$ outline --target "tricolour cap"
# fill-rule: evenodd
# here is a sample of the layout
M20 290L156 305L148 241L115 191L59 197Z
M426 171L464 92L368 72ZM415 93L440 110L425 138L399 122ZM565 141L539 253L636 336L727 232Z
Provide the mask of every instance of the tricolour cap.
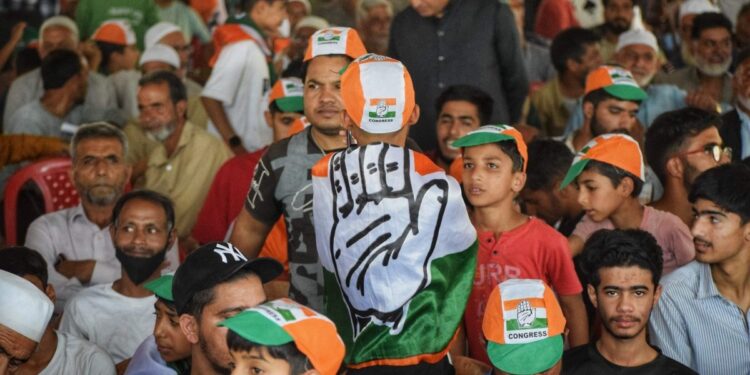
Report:
M355 29L347 27L329 27L317 31L311 36L304 57L304 61L308 61L315 57L323 55L345 55L355 59L367 53L366 49L360 37Z
M344 343L336 331L336 327L332 321L311 309L286 298L266 302L258 306L251 308L223 321L218 325L226 327L245 339L254 343L266 346L278 346L293 342L298 349L306 356L314 368L324 375L333 375L337 374L345 353Z
M162 62L168 64L176 69L180 69L180 59L178 53L170 46L162 44L157 44L150 47L147 47L140 57L139 66L149 62Z
M145 34L144 39L144 43L146 49L157 44L165 36L174 32L182 32L180 28L176 25L172 23L163 21L155 24L148 29Z
M603 65L597 68L589 73L586 79L585 94L588 94L593 91L600 89L617 98L624 100L635 100L639 101L647 98L646 92L641 89L629 71L619 67Z
M92 36L92 40L96 41L109 43L124 46L136 44L136 36L128 21L124 20L109 20L102 23L96 30Z
M554 366L561 358L563 351L563 334L566 321L559 304L552 290L542 280L532 279L510 279L499 284L491 293L485 309L482 327L483 333L487 341L487 353L493 365L504 372L515 374L534 374L542 372Z
M595 160L609 164L630 173L634 176L645 182L645 167L643 161L643 157L638 142L629 136L624 134L605 134L594 138L585 145L576 155L571 166L561 184L559 189L562 189L575 180L578 175L580 175L590 160Z
M678 23L685 15L706 13L713 12L720 12L720 9L709 1L707 0L688 0L680 4L679 11L679 18Z
M12 330L37 343L41 340L54 309L54 305L47 295L30 282L21 277L0 269L0 324Z
M647 30L638 28L636 29L632 29L620 34L616 48L616 51L619 51L623 48L632 45L645 45L651 48L655 51L659 51L658 43L654 34Z
M275 102L281 111L286 112L301 112L304 110L303 101L303 82L298 78L293 77L289 78L284 78L277 80L270 92L268 102L271 103Z
M384 56L373 54L366 54L354 60L346 69L341 78L341 91L345 109L354 122L363 130L369 133L380 134L396 132L406 125L415 107L415 95L411 77L407 69L400 61Z
M309 121L310 120L307 120L306 116L303 115L298 118L292 123L290 128L289 133L290 136L298 133L302 131L311 125Z
M165 274L160 277L149 282L144 284L144 288L154 293L158 297L165 300L172 302L174 301L172 291L172 287L174 276L173 274Z
M506 125L484 125L477 129L468 133L451 144L455 147L469 147L498 142L503 141L511 141L515 142L517 150L523 159L523 171L525 172L528 161L528 155L527 146L520 132L512 126Z
M263 283L270 281L280 275L283 270L282 265L276 260L269 258L257 258L249 261L240 250L230 243L226 242L215 242L201 246L190 254L178 268L173 279L172 292L175 305L178 314L186 313L186 306L196 292L212 288L222 282L241 271L247 269L258 275Z

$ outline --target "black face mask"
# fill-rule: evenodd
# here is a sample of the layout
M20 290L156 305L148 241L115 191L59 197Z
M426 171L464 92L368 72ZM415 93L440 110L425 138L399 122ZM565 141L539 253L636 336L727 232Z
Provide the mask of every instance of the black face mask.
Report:
M120 262L128 277L137 285L139 285L148 279L161 264L164 261L166 253L166 247L156 254L150 257L135 257L128 255L118 247L116 247L116 257Z

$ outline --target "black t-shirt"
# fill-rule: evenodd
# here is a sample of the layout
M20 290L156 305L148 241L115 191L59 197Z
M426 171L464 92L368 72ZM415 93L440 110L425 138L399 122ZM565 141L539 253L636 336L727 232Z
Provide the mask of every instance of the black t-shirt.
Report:
M646 364L635 367L623 367L610 362L603 357L597 350L595 343L590 344L577 347L566 351L563 356L563 362L562 375L592 375L596 374L617 375L690 375L698 374L696 372L678 362L662 354L658 348L653 348L659 352L659 356L654 360Z

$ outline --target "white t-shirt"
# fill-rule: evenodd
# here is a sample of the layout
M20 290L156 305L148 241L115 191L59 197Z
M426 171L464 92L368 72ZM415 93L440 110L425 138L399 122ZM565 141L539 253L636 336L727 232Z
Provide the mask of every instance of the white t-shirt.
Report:
M99 346L110 354L116 364L131 357L137 348L152 332L155 324L154 305L157 297L153 296L138 298L133 298L122 295L112 289L112 283L91 286L77 294L69 301L65 307L60 326L60 330L87 340Z
M66 375L70 374L91 375L108 375L116 373L115 366L111 357L103 350L97 346L87 341L63 332L57 331L56 333L58 341L55 353L46 368L41 371L38 375Z
M265 55L254 41L247 40L233 43L228 45L223 48L202 93L203 97L211 98L222 102L230 123L236 133L242 140L244 147L250 152L263 148L272 142L272 130L266 123L263 114L266 108L261 108L264 94L270 87L270 77ZM212 134L220 135L210 120L208 129Z

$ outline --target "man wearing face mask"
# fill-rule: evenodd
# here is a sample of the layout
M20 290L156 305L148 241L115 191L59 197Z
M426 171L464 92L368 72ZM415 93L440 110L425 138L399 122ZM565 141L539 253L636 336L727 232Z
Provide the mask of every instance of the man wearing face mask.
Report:
M165 257L166 252L176 240L175 215L171 201L161 194L147 190L136 190L122 196L114 206L110 233L114 243L116 255L122 266L122 277L112 283L97 285L79 293L66 304L59 330L77 336L100 346L111 355L115 363L120 363L131 357L140 343L151 334L155 321L153 306L156 300L152 292L143 286L146 282L159 277L161 271L167 264Z

